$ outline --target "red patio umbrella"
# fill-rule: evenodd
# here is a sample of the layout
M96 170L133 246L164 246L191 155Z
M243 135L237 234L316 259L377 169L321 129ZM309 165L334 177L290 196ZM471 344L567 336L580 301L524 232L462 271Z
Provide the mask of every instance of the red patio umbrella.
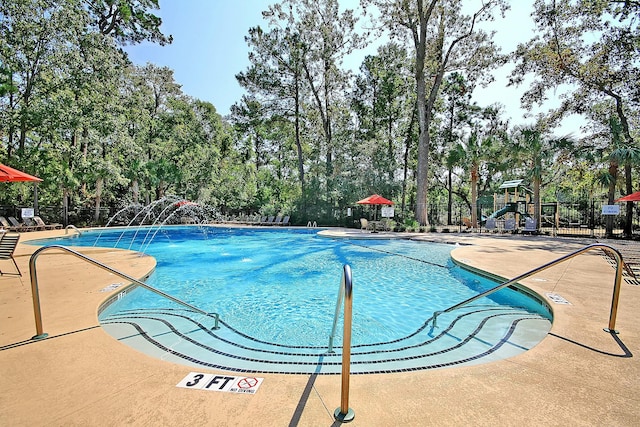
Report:
M358 203L356 204L371 205L375 205L373 206L382 205L391 205L395 204L391 201L379 195L375 194L374 194L370 196L355 203ZM374 211L374 221L377 216L377 207Z
M28 174L0 163L0 182L15 182L34 181L38 182L43 180L42 179Z
M618 202L626 202L630 201L631 202L636 201L640 201L640 191L633 193L620 198L615 201Z
M37 215L38 209L37 182L41 182L43 180L39 178L0 163L0 182L35 182L34 189L34 211Z
M359 204L378 205L391 205L395 204L391 201L379 195L375 194L374 194L370 196L355 203Z

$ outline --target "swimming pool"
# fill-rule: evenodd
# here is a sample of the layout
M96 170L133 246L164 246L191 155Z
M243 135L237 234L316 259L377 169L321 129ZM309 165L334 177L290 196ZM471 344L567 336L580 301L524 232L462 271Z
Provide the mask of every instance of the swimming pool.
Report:
M494 286L494 282L454 266L449 256L454 246L401 240L344 240L319 237L314 230L205 227L200 226L102 230L83 233L82 237L64 239L55 243L76 246L118 247L142 251L157 258L157 268L147 283L209 313L219 313L222 328L212 331L213 317L198 315L141 288L123 291L101 310L99 318L103 327L116 338L154 356L180 363L242 371L301 373L338 373L341 337L335 338L336 354L326 354L343 264L349 264L353 272L354 291L352 340L354 373L365 373L420 369L486 362L526 351L542 339L550 328L550 311L546 306L522 293L506 289L460 310L442 315L435 330L424 323L432 314Z

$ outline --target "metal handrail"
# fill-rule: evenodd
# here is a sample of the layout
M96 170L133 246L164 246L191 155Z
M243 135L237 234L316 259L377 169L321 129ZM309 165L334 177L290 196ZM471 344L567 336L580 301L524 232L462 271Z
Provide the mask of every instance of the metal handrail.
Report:
M340 309L342 305L344 298L346 282L344 270L343 273L336 303L332 328L329 338L328 347L327 353L334 353L333 348L333 343L336 332L339 314L340 314Z
M207 316L214 316L215 322L212 329L219 329L219 313L208 313L200 309L161 291L145 283L126 274L112 268L100 262L62 245L50 245L39 248L31 255L29 263L34 312L37 334L31 339L40 339L45 338L49 335L43 332L42 322L36 265L36 261L40 253L52 249L59 249L67 252L111 273L121 277L133 283L185 307Z
M68 234L69 229L71 229L77 232L79 234L77 235L82 235L81 231L75 226L71 224L70 224L65 227L65 234Z
M608 328L603 329L607 332L617 333L615 326L620 289L622 281L622 271L625 265L622 256L618 250L608 245L599 243L595 243L575 251L543 265L535 268L495 287L441 311L434 312L431 319L427 320L426 324L432 323L433 328L437 327L436 323L437 317L441 314L450 312L479 299L489 295L530 276L593 249L601 249L612 254L616 261L616 272Z
M351 269L349 265L344 265L335 313L332 331L329 342L329 352L332 352L333 344L339 310L344 299L343 340L342 367L341 384L341 405L334 412L334 418L339 421L344 422L349 422L353 420L355 416L354 411L348 406L349 400L350 364L351 350L352 310L353 289Z

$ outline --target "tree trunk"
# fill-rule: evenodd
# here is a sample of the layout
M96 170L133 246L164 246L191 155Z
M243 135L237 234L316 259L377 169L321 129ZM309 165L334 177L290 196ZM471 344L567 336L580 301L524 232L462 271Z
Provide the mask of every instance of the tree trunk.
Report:
M626 215L623 234L627 237L632 237L633 229L632 231L633 211L633 202L626 202ZM632 170L630 162L627 161L624 166L625 174L625 184L626 194L630 194L633 193L632 178Z
M478 228L478 214L477 216L478 208L477 204L478 174L478 165L474 163L471 170L471 206L472 204L471 220L473 228Z
M421 58L418 54L418 60L419 64L416 68L421 70L416 73L418 121L420 131L419 135L418 150L417 180L415 218L420 224L426 226L428 225L427 210L428 180L429 142L430 143L427 117L426 84L423 71L424 65L424 51Z
M613 204L615 197L615 192L617 177L618 166L617 163L610 163L609 167L609 171L610 179L608 191L608 204ZM606 226L605 237L609 238L613 237L613 222L614 218L613 215L606 215Z
M447 212L447 225L452 225L452 206L453 202L452 197L452 169L450 166L448 169L448 173L447 184L448 189Z
M301 187L302 193L304 196L305 186L305 177L304 166L303 151L301 142L300 131L300 96L299 91L300 77L297 71L295 77L295 101L294 99L295 107L294 123L295 127L295 137L297 152L298 166L299 176Z
M132 201L134 204L138 204L139 202L139 183L137 180L133 180L131 188L132 188Z
M96 181L96 186L95 205L94 220L97 224L100 218L101 196L103 188L104 180L102 177L98 177Z
M541 222L540 194L541 180L538 178L534 180L533 196L534 214L533 216L535 221L536 226L536 230L538 230L540 226Z
M412 112L411 117L405 140L405 147L403 159L403 173L401 207L401 212L404 218L406 206L406 192L408 172L408 161L411 144L413 129L415 121L416 113L415 114L415 107Z

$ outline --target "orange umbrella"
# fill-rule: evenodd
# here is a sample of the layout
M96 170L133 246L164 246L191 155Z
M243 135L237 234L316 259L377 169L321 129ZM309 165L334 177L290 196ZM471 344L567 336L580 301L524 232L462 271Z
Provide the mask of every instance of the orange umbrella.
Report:
M34 210L37 215L38 209L37 182L43 181L42 179L10 167L0 163L0 182L29 182L27 181L35 182L34 189Z
M617 202L640 201L640 191L633 193L620 198L615 201Z
M375 194L368 197L357 202L355 203L359 204L378 205L391 205L395 204L391 201L379 195Z
M28 174L0 163L0 182L38 181L42 181L42 179Z
M382 205L393 205L393 202L377 194L374 194L370 196L355 203L358 204L369 205L375 205L373 206ZM377 216L377 206L374 211L374 221Z

